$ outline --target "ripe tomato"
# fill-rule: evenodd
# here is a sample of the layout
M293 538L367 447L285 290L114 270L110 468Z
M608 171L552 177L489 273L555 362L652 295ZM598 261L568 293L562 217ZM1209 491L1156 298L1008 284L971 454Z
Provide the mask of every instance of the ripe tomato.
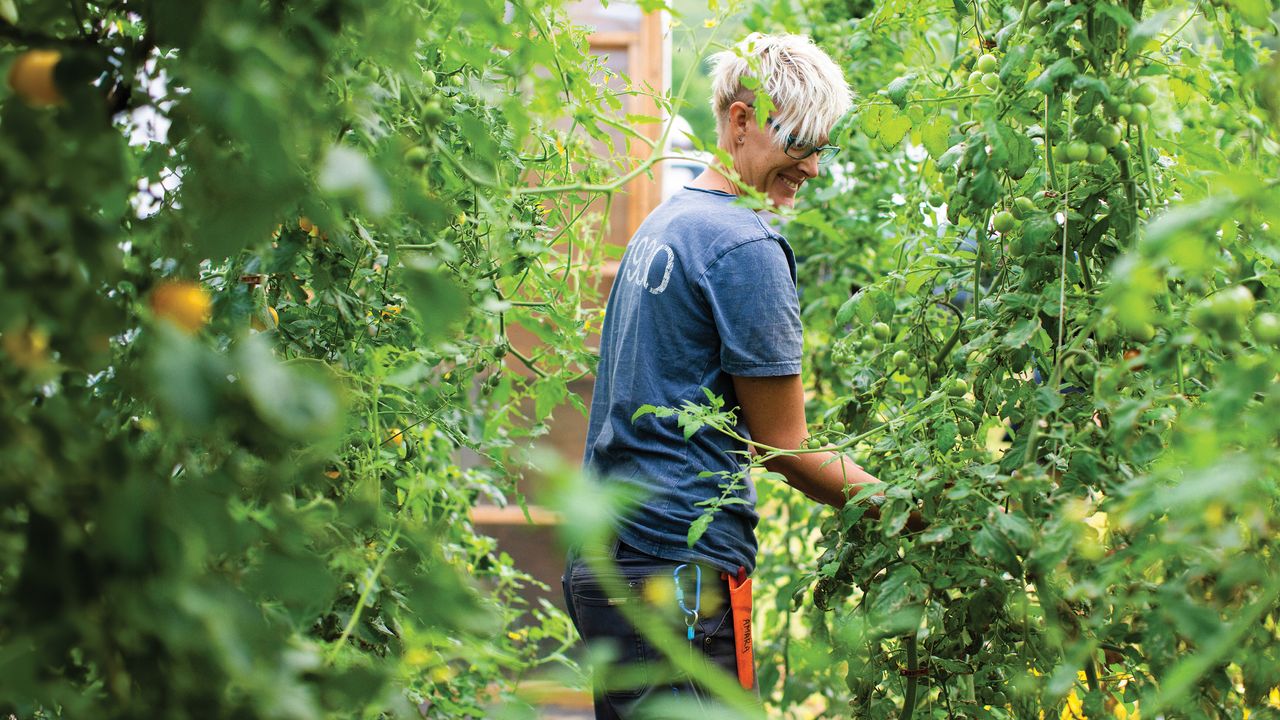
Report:
M28 370L38 369L48 362L49 334L41 328L28 327L21 329L12 329L4 332L1 342L4 352L17 367Z
M266 313L256 312L251 318L250 324L252 329L259 332L273 330L279 326L279 316L277 311L274 307L266 306Z
M150 305L153 312L157 317L162 318L190 334L197 332L209 322L212 309L212 302L209 294L199 283L188 281L166 281L158 286L151 294Z
M47 107L63 103L63 97L55 82L55 69L61 58L60 52L53 50L36 50L27 51L18 56L11 67L8 76L8 83L16 95L23 99L28 105L35 107Z

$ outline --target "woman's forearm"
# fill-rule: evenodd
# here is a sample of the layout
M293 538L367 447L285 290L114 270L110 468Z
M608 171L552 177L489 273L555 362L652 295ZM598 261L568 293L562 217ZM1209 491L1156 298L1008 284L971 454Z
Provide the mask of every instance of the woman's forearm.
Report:
M791 456L781 456L766 463L767 469L782 474L792 486L814 499L825 504L840 508L866 484L880 482L877 478L869 474L848 457L828 452L817 452Z

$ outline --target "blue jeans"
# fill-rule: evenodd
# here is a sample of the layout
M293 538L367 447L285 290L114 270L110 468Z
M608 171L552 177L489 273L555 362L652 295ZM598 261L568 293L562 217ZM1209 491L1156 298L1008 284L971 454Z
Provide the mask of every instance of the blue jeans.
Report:
M687 627L671 593L673 573L678 563L650 556L617 541L604 553L611 566L613 593L606 588L577 553L570 552L562 582L570 617L584 641L610 655L610 662L594 667L593 680L595 715L598 720L632 717L643 712L643 706L659 698L685 698L697 703L710 702L707 692L685 674L676 672L668 660L628 622L619 607L627 604L666 619L683 646L686 642L702 663L716 665L735 678L737 671L732 616L727 583L713 567L701 566L702 584L701 606L692 641L687 640ZM680 574L688 608L692 608L695 585L695 567L689 564ZM663 591L645 593L645 587L660 580L668 584ZM654 607L651 600L655 597L672 608Z

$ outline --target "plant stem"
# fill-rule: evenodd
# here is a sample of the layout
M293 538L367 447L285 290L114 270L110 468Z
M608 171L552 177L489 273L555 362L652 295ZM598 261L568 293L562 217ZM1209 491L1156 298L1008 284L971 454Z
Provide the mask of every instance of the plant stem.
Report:
M916 706L918 684L919 680L918 675L917 639L913 633L904 639L907 658L907 680L904 697L902 720L911 720Z
M389 555L394 549L400 535L401 529L398 523L373 568L370 569L366 577L364 586L350 617L340 636L330 649L326 657L326 664L331 664L344 646L361 617L363 610L367 605L373 588L384 568Z

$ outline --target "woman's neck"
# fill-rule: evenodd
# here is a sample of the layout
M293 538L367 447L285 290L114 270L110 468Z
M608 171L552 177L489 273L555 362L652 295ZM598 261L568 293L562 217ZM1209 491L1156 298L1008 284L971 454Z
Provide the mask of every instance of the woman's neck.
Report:
M738 187L715 166L707 166L709 167L687 186L694 188L718 191L733 195L739 194Z

